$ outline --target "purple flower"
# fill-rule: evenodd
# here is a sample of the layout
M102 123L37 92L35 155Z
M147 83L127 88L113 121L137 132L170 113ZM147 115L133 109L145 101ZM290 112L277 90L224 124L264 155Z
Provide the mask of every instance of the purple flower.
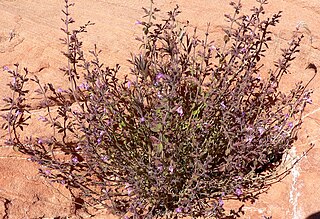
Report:
M127 189L128 195L131 195L133 191L134 190L130 187L128 188Z
M83 83L79 85L78 88L88 90L89 89L89 85L87 83Z
M279 130L281 128L277 125L275 125L274 128L275 130Z
M39 116L38 120L40 121L41 120L43 122L45 122L49 120L47 118L43 116Z
M241 189L239 188L238 187L235 191L235 193L237 196L241 196L243 193Z
M65 92L66 91L61 88L58 88L57 91L59 93Z
M180 213L184 210L180 207L179 207L175 209L175 212Z
M211 45L209 49L211 51L216 50L216 47L213 45Z
M135 25L141 25L143 23L141 21L137 20L135 23Z
M158 91L157 95L160 100L163 96L162 96L160 91Z
M218 203L221 208L224 204L224 203L221 197L220 198L219 196Z
M156 81L160 81L159 80L164 78L165 77L164 74L160 73L159 72L156 76Z
M77 158L78 157L73 157L72 160L72 162L76 164L77 163L79 162Z
M171 174L172 174L174 170L173 166L169 166L169 168L168 168Z
M161 173L163 170L163 165L160 163L157 167L157 168Z
M22 112L18 110L17 110L15 115L17 118L17 116L22 114Z
M254 136L250 135L246 137L246 142L247 142L251 143L253 139L253 137Z
M103 162L107 162L108 158L108 156L104 156L101 158Z
M141 117L140 120L141 123L144 123L145 122L145 118L143 117Z
M35 162L36 161L35 157L30 157L26 159L29 161Z
M293 122L289 122L288 125L288 126L290 129L293 128Z
M266 130L262 127L258 127L258 131L260 134L261 136L265 131Z
M46 170L43 172L47 175L51 175L51 171L50 170Z
M125 187L127 190L129 196L133 191L133 190L130 184L129 183L125 183Z
M97 142L99 145L102 141L102 139L100 138L99 139L98 137Z
M179 106L176 111L180 116L183 116L183 110L181 106Z
M132 82L130 80L127 82L127 86L129 90L132 85Z
M77 151L81 150L81 146L80 145L76 145L78 146L74 149Z
M241 180L244 179L240 176L235 176L234 179L237 180Z
M239 51L242 53L246 53L247 51L247 49L245 48L243 48Z
M38 144L42 144L43 142L43 140L42 139L38 139Z
M306 101L307 103L312 104L312 99L311 98L307 98Z
M103 193L108 194L110 190L107 188L105 189L103 189L102 192L105 192Z
M223 110L224 109L226 108L226 104L225 106L224 102L221 102L220 104Z
M3 70L6 71L10 70L9 69L9 67L7 66L3 66Z

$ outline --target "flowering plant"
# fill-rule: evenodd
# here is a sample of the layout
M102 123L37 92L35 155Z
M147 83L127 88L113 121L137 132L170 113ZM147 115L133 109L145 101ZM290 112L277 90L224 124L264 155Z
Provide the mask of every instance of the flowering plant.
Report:
M163 216L169 218L188 215L193 217L206 216L219 219L225 214L223 200L233 198L243 200L256 198L256 194L268 186L271 181L279 176L277 168L296 138L296 134L301 125L301 115L310 99L311 92L300 82L288 93L281 92L278 88L283 75L288 73L288 69L303 37L296 32L287 49L282 50L282 56L265 77L261 77L261 61L271 39L269 28L279 22L280 12L267 19L263 19L265 1L257 0L259 5L251 10L252 15L240 15L241 3L230 3L235 12L233 16L225 15L231 26L225 30L224 44L220 47L209 40L208 30L203 40L199 39L195 30L192 36L186 31L187 27L178 22L179 8L174 8L162 22L154 24L157 8L144 9L149 20L136 22L143 27L144 36L137 39L142 43L138 55L132 55L130 74L120 81L118 75L119 65L114 68L104 67L99 61L99 52L97 48L90 52L95 59L87 61L82 50L78 35L84 32L90 23L71 33L68 29L68 24L74 22L68 11L71 4L66 0L65 11L66 37L63 41L69 50L65 53L69 65L63 69L70 82L70 89L54 88L53 84L42 86L37 78L31 79L40 86L40 93L44 96L49 118L42 116L40 120L46 122L63 135L61 143L55 136L45 141L39 138L36 142L29 138L29 144L21 143L16 135L10 138L10 142L18 145L20 151L32 155L32 159L51 171L42 171L43 175L53 181L63 183L78 191L84 199L79 203L79 196L75 201L86 207L99 203L128 218L153 218ZM5 116L7 127L13 127L16 133L16 122L27 112L12 99L7 99L12 111ZM48 99L60 105L57 117L51 116ZM19 84L27 80L16 71L7 70ZM10 83L11 89L23 96L22 85L18 89ZM54 154L62 150L67 156L59 158ZM79 83L81 70L84 81ZM19 98L20 104L25 99Z

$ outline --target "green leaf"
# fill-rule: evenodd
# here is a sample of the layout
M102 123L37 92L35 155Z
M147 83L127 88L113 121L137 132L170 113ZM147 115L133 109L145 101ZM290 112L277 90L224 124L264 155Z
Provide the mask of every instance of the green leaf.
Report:
M160 123L156 124L155 126L151 127L151 131L156 132L160 132L162 129L162 124Z
M158 149L158 151L160 154L163 150L163 144L161 143L157 145Z
M120 125L121 128L126 127L126 125L124 121L122 121L121 120Z

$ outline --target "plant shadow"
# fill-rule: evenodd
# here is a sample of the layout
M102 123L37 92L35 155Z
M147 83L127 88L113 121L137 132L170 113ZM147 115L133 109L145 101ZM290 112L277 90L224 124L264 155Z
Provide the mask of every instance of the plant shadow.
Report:
M310 214L307 218L306 216L306 219L320 219L320 211L315 213L311 215Z

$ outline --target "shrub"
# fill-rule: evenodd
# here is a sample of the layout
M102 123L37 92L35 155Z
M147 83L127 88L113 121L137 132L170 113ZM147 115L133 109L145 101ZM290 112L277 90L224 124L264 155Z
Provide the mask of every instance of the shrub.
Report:
M268 43L272 41L270 28L278 23L281 16L281 11L270 18L263 19L265 0L257 0L258 6L253 8L250 15L240 15L241 3L230 2L235 11L233 16L225 15L230 27L225 30L224 44L220 47L210 40L207 31L203 40L199 39L195 30L191 35L186 31L187 27L176 21L180 12L178 6L168 13L168 17L161 22L156 22L157 8L145 9L147 21L138 22L143 28L143 36L137 39L141 42L140 52L129 60L132 66L130 74L120 81L118 64L115 68L104 67L99 60L99 51L96 46L90 53L95 57L89 62L85 57L78 35L84 33L90 22L76 30L70 31L69 24L74 22L69 13L70 3L65 0L64 20L66 38L61 40L66 44L68 65L62 69L70 82L70 89L57 89L50 83L42 85L37 77L30 79L39 85L38 91L44 98L40 106L47 108L47 115L39 118L53 127L53 135L47 139L29 137L25 143L20 140L17 128L23 128L30 116L26 102L24 86L28 79L26 68L24 77L19 73L18 64L15 70L5 69L12 75L13 81L9 84L14 96L5 99L10 109L3 117L6 121L2 127L7 128L10 136L8 143L13 144L22 152L31 155L31 159L42 165L40 173L54 182L64 183L73 191L78 191L76 203L85 207L101 204L122 216L134 218L153 218L164 217L171 218L182 216L220 218L225 215L223 200L235 198L240 200L255 199L256 195L281 176L278 168L297 137L296 133L302 124L301 115L310 99L311 93L301 81L287 93L281 92L278 88L283 75L288 73L288 69L303 37L296 31L287 49L282 49L282 55L273 69L260 76L262 69L261 59L268 48ZM57 116L49 109L53 103L59 105Z

